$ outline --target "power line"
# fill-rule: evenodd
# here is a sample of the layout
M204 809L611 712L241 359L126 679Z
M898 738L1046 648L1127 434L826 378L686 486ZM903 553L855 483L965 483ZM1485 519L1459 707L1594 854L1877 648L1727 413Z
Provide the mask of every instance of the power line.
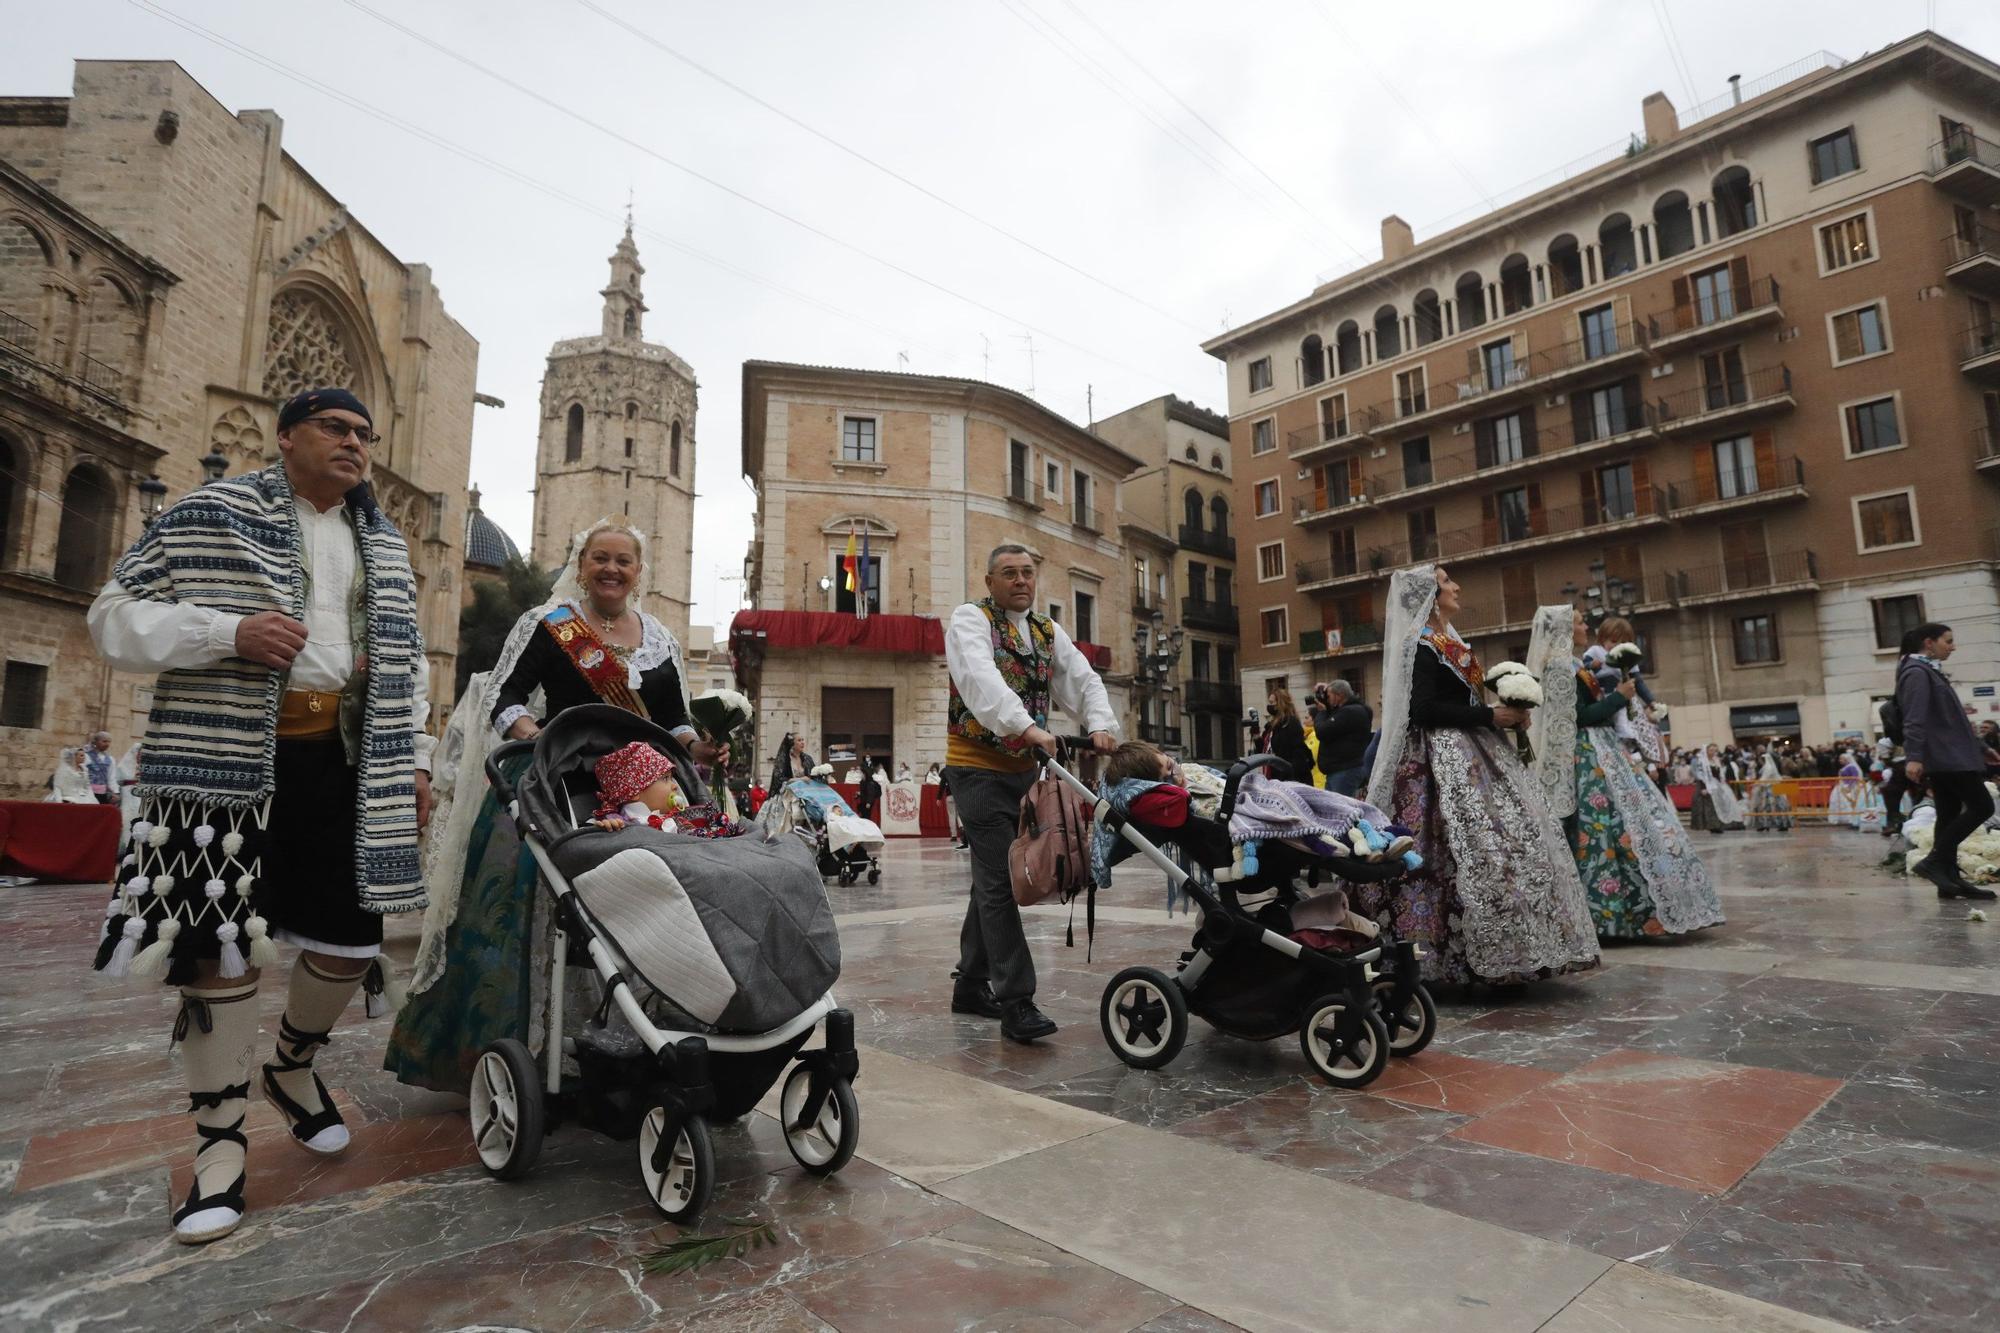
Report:
M1665 47L1672 63L1682 80L1689 99L1690 112L1699 105L1699 97L1691 71L1682 53L1672 22L1667 0L1651 0L1656 20L1662 32Z
M597 205L384 110L165 9L149 0L129 0L134 6L238 56L284 76L406 134L440 148L599 219L617 222L623 215ZM638 234L711 266L897 341L913 340L949 358L955 355L931 343L912 339L910 335L756 273L653 229L639 226Z
M1132 110L1227 185L1275 217L1279 216L1267 198L1250 188L1205 147L1149 107L1125 83L1059 29L1021 0L998 0L1007 11L1100 86ZM1295 226L1298 235L1316 249L1322 244L1322 238L1311 236ZM1345 245L1337 236L1332 239Z
M1310 6L1318 17L1344 42L1349 46L1376 82L1403 111L1422 134L1433 143L1443 157L1489 206L1493 205L1493 194L1483 187L1459 158L1452 153L1447 143L1433 131L1428 122L1383 73L1371 53L1341 25L1321 0L1310 0Z
M577 0L586 9L699 74L746 99L841 152L974 223L1055 264L1123 298L1199 334L1200 326L1055 254L978 213L942 195L842 141L703 64L591 0Z
M1147 64L1136 57L1072 0L1062 0L1063 4L1115 51L1136 68L1177 105L1295 206L1302 214L1358 255L1362 253L1343 238L1321 217L1155 74Z
M636 139L463 54L457 50L355 0L345 0L349 6L430 49L575 122L782 221L909 280L1000 319L1035 332L1075 351L1153 381L1156 371L1136 366L1098 351L928 277L882 255L877 254L674 159Z

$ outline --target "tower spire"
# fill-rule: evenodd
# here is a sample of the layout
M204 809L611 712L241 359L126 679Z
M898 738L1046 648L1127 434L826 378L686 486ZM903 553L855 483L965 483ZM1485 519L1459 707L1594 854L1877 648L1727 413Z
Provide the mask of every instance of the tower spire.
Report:
M601 293L604 300L602 333L607 339L639 340L643 335L642 320L647 308L643 298L641 280L645 269L639 262L629 205L625 232L609 260L611 280Z

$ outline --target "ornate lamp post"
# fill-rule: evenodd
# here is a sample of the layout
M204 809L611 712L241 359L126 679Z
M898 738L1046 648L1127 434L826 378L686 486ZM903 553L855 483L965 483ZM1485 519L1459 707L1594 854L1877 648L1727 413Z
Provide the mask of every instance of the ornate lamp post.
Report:
M1585 619L1593 628L1612 615L1629 617L1639 598L1640 589L1622 578L1607 575L1607 567L1602 558L1591 562L1588 568L1591 578L1590 586L1581 588L1573 581L1564 584L1561 589L1562 594L1573 601L1580 596L1585 599Z
M206 482L212 483L221 480L227 474L229 465L227 457L222 454L219 449L213 448L199 461Z
M150 527L163 511L168 488L156 475L150 475L136 484L141 497L142 526Z
M1140 692L1140 716L1143 728L1146 721L1146 694L1167 690L1182 653L1185 635L1182 627L1164 628L1162 612L1155 610L1149 620L1136 620L1134 632L1135 657L1134 684Z

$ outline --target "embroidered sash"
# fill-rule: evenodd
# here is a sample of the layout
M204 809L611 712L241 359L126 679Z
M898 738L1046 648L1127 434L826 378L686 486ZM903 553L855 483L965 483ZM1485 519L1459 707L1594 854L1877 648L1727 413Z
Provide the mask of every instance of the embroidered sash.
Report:
M1426 632L1423 641L1430 645L1449 669L1469 688L1475 700L1479 699L1484 680L1483 669L1468 643L1447 633L1433 629Z
M605 702L634 713L641 718L649 717L646 707L630 686L627 668L575 610L567 605L558 605L544 617L542 624L592 690Z

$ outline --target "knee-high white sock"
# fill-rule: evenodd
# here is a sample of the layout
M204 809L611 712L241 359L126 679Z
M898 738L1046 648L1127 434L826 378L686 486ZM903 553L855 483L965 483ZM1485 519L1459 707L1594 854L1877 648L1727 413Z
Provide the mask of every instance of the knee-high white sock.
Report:
M247 1080L254 1057L258 1033L257 985L247 984L216 990L183 989L183 1012L176 1026L195 1123L208 1129L241 1132L247 1105ZM236 1140L204 1134L196 1160L197 1190L206 1197L229 1189L244 1170L245 1146Z
M273 1066L270 1074L281 1090L308 1113L324 1111L310 1066L318 1046L343 1014L366 974L367 960L342 959L342 964L355 969L343 974L324 969L302 953L296 961L291 976L284 1019L276 1045L277 1055L306 1067L281 1071Z

